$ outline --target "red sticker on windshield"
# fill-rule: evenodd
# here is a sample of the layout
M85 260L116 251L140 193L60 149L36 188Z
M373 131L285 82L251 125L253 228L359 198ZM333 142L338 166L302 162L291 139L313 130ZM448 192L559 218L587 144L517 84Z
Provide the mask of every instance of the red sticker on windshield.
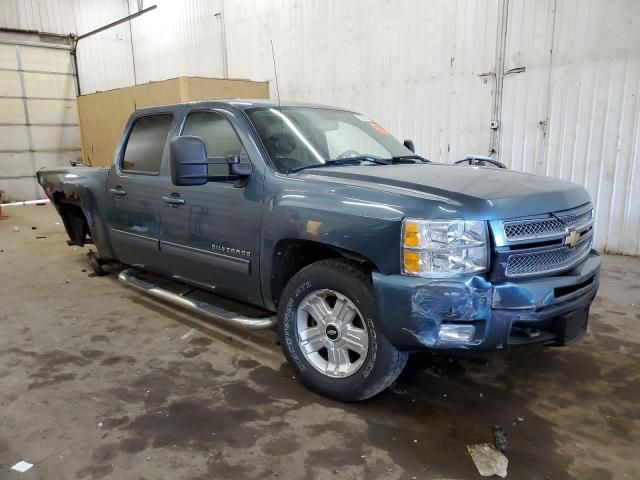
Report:
M383 134L390 135L385 129L378 124L374 122L370 122L372 127L379 132Z

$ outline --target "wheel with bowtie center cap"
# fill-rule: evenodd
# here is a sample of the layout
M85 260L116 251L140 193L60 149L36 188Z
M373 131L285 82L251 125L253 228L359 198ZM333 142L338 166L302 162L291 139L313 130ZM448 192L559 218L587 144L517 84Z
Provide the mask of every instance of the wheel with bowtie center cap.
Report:
M406 364L407 354L396 349L377 328L378 314L370 273L354 262L342 259L331 259L317 262L302 269L287 283L279 303L279 323L282 348L287 359L303 382L312 389L324 395L344 401L360 401L375 395L389 386L398 376Z
M300 303L296 312L296 328L298 336L298 344L305 358L316 370L330 377L339 378L350 376L357 372L364 362L368 350L369 340L366 324L361 314L353 302L344 295L334 290L327 289L310 292Z

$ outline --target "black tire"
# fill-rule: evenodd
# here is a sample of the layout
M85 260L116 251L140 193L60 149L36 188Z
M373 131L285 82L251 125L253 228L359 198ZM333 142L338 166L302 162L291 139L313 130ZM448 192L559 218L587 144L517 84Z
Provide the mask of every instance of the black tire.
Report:
M317 262L302 269L287 284L280 299L278 313L281 345L285 356L297 375L306 386L321 394L341 401L352 402L361 401L374 396L389 387L402 371L407 362L408 354L397 349L388 341L379 328L380 321L370 276L355 263L344 259L330 259ZM299 345L299 338L297 324L297 311L300 304L311 292L328 288L340 293L348 298L357 308L366 323L368 338L368 348L364 362L356 372L344 378L335 378L320 372L306 359Z

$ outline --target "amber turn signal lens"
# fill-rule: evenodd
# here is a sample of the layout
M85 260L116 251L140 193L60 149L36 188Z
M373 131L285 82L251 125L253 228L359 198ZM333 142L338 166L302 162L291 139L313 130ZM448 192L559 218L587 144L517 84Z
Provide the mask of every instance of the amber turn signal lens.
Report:
M404 246L409 247L419 247L419 226L415 223L411 223L407 222L404 226Z
M420 273L421 269L421 257L420 252L415 251L405 250L403 253L403 262L404 272L409 273Z

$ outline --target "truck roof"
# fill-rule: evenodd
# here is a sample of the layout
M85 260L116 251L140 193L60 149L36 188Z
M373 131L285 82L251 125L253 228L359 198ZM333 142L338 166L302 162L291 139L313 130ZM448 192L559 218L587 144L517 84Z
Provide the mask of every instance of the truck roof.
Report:
M335 110L346 110L343 108L317 104L299 102L283 101L279 102L272 99L237 99L222 99L202 100L162 105L141 108L136 110L136 112L154 112L169 107L177 107L186 105L198 107L211 107L224 105L240 109L255 107L292 107L290 106L313 108L321 108Z

